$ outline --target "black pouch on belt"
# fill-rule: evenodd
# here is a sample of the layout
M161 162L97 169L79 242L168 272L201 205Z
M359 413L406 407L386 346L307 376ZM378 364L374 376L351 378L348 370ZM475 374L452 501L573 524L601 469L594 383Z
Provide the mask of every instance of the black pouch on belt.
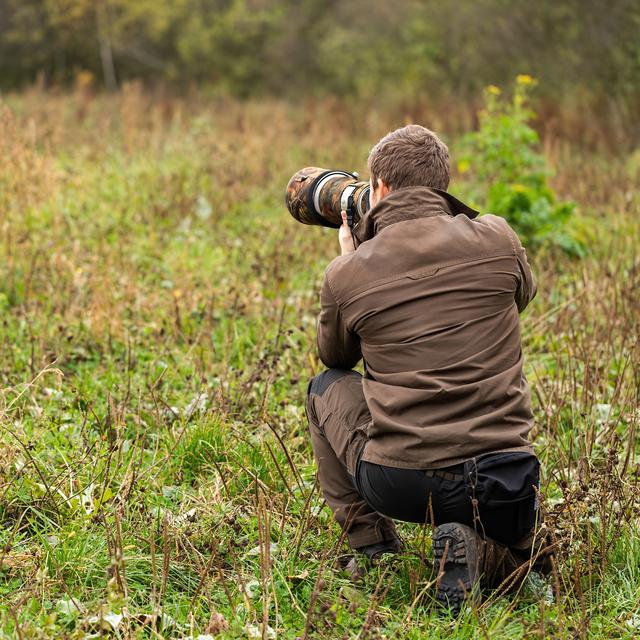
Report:
M479 532L506 544L513 544L529 533L536 524L537 508L538 501L536 490L539 486L539 462L536 456L527 452L503 452L483 455L465 462L465 479L468 494L477 501L481 525Z

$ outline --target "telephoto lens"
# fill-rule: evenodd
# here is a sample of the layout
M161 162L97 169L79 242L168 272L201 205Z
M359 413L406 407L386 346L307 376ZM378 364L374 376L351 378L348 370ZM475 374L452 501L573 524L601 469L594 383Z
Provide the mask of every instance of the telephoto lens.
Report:
M341 211L345 210L351 227L370 209L369 194L369 182L359 181L357 174L336 170L328 170L317 167L307 167L294 174L288 183L285 196L285 203L292 216L301 223L336 228L342 226Z

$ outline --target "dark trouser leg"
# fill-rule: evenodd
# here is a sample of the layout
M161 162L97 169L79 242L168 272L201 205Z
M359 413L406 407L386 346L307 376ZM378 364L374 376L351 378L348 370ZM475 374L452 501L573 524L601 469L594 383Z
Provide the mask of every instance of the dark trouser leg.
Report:
M537 525L536 495L533 488L538 484L537 460L528 453L506 452L485 456L475 472L475 460L441 469L426 471L388 467L367 462L361 462L358 477L359 493L379 512L398 520L429 523L437 525L449 522L457 522L475 528L479 534L509 545L517 543ZM474 504L473 496L479 498Z
M336 520L345 532L351 547L357 549L381 542L395 540L397 535L392 521L376 512L365 502L356 489L353 480L358 459L367 440L367 427L370 420L370 414L362 391L361 376L357 372L335 369L329 369L312 379L308 387L307 412L314 454L318 468L318 478L326 501L333 513Z
M482 572L486 586L510 592L518 587L530 569L547 574L551 571L554 546L546 529L539 519L534 488L538 486L538 461L527 453L504 452L486 456L477 467L475 460L438 470L424 471L388 467L367 462L360 462L358 477L359 491L372 507L394 519L416 522L427 522L439 526L434 533L434 554L436 570L440 571L439 561L444 561L445 579L438 592L441 600L457 592L458 604L467 596L458 587L461 570L464 584L471 585ZM465 564L453 555L443 560L447 544L465 550ZM480 497L475 504L471 497ZM465 573L470 567L473 571Z

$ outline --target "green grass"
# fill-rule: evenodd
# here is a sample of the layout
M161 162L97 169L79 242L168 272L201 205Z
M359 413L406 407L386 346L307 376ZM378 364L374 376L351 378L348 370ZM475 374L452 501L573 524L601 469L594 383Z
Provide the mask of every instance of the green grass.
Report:
M455 620L434 609L428 528L402 524L407 553L374 569L356 589L335 567L335 557L347 549L318 490L304 412L306 381L321 369L315 351L315 321L322 270L338 249L333 232L296 224L283 209L282 190L289 176L302 165L327 162L363 170L367 147L399 120L381 112L362 123L348 110L336 121L335 105L319 106L313 114L280 103L232 105L163 117L162 106L140 96L95 100L79 115L82 96L13 98L0 146L14 155L0 162L3 241L0 245L0 384L0 635L9 638L82 638L102 628L120 638L182 638L205 633L214 613L221 614L229 625L220 638L245 638L265 623L281 638L396 638L633 638L640 634L640 546L638 542L638 283L637 241L640 216L635 165L624 158L592 156L555 140L553 156L560 195L578 202L576 221L594 237L589 255L579 262L549 251L535 256L540 294L523 318L524 347L537 421L532 437L544 466L543 491L548 520L561 543L557 573L547 585L531 585L515 596L491 599ZM116 632L110 631L109 614L124 615ZM27 121L37 122L35 139Z

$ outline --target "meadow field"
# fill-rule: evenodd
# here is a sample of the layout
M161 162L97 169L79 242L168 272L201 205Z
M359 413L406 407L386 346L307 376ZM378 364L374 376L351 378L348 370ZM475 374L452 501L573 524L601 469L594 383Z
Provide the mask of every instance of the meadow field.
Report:
M551 183L559 197L576 203L574 218L587 249L582 259L544 247L530 256L539 284L538 296L522 317L523 347L537 421L532 437L543 466L543 508L558 545L557 566L548 582L533 575L516 595L487 600L454 619L434 607L429 527L400 525L407 549L401 557L388 557L355 586L336 567L336 557L348 550L318 488L303 404L308 379L323 369L315 351L315 323L324 268L338 252L337 233L295 223L283 205L284 187L295 170L311 165L358 170L365 177L368 148L389 130L414 120L444 134L456 163L459 137L476 125L474 106L421 102L380 106L329 99L288 102L275 99L240 101L200 95L179 99L147 92L134 82L112 97L94 93L89 86L58 93L32 89L6 96L0 107L0 633L2 638L382 638L640 638L640 440L639 436L640 326L640 151L622 143L626 135L581 113L540 108L541 150L555 173ZM473 195L464 172L453 177L453 192Z

